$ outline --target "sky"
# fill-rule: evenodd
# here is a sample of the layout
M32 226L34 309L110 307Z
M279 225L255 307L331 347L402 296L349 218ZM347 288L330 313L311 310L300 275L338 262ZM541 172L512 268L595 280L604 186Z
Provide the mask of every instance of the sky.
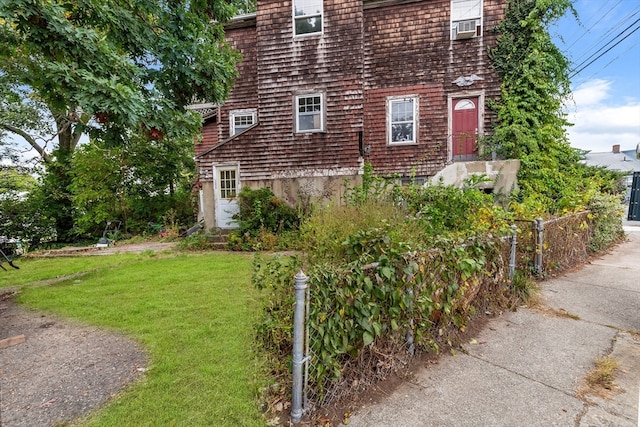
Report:
M573 97L567 104L568 121L575 125L567 129L571 146L595 152L609 152L614 144L620 145L622 150L634 150L640 142L640 0L574 0L574 7L578 14L579 22L569 13L550 29L554 42L571 62L574 70L571 74Z
M574 124L567 131L571 146L593 152L611 152L613 145L620 145L621 150L634 150L640 142L640 0L574 0L574 7L578 14L579 22L569 13L549 30L555 43L571 62L570 74L573 99L567 103L568 121Z

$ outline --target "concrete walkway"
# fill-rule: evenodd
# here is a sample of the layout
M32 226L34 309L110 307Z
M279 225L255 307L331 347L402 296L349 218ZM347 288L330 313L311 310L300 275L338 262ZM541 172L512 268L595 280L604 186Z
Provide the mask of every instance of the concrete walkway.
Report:
M481 334L465 346L466 353L460 352L455 356L443 356L438 363L422 370L379 403L358 408L350 418L350 427L419 427L560 426L595 426L638 427L640 373L640 223L625 222L628 240L609 253L576 271L542 283L542 308L523 308L491 320ZM595 367L596 358L609 355L620 364L614 379L618 390L608 400L591 396L580 398L576 394L588 372Z

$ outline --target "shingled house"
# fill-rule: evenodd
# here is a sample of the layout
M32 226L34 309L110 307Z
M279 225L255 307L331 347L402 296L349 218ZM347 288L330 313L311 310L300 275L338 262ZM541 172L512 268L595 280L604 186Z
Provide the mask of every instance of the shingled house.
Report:
M365 162L371 163L377 174L426 179L456 163L477 158L477 136L488 132L492 117L485 108L488 99L498 96L500 83L489 62L486 48L496 42L494 27L504 15L507 0L257 0L257 12L237 17L225 27L227 39L244 57L238 65L239 76L227 101L222 105L201 104L192 106L204 117L202 140L196 144L196 162L199 176L200 214L207 229L232 227L231 216L236 208L235 196L241 185L256 188L270 186L277 196L294 205L301 201L329 199L341 196L345 178L357 181Z

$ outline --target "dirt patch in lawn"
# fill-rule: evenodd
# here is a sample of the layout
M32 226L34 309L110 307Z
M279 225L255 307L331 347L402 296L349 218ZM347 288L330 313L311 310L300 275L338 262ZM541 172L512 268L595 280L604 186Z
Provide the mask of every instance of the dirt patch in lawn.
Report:
M118 244L107 247L101 248L95 246L71 247L64 247L59 249L45 250L29 253L24 257L34 258L76 256L90 256L111 255L119 253L133 253L156 252L170 251L175 250L177 246L177 242L166 242L148 241L150 242L134 243Z
M148 364L148 358L142 346L121 334L96 327L88 326L20 306L14 300L15 288L0 289L0 427L23 427L61 425L87 415L102 406L145 373ZM174 242L151 242L120 244L106 248L89 247L73 247L29 253L26 257L50 257L108 255L119 253L135 253L172 251L178 245Z
M0 341L0 376L0 425L4 427L60 425L83 416L103 405L145 372L148 360L141 346L122 335L95 327L90 327L65 320L52 315L27 309L16 304L11 294L0 295Z

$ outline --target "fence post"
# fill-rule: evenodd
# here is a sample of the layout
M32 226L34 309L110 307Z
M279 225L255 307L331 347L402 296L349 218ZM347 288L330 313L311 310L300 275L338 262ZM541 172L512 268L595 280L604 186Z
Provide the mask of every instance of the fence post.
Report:
M304 323L305 317L305 299L308 277L300 270L295 276L295 282L294 286L295 292L294 321L293 341L292 382L292 400L291 421L295 424L299 423L302 416L303 366L305 362L304 353L304 333L305 327Z
M544 223L542 218L538 218L535 222L536 235L537 241L536 246L535 263L535 270L537 275L541 275L543 271L543 241Z
M512 283L515 273L516 263L516 257L517 235L517 227L514 223L511 227L512 229L512 234L510 251L509 270L509 279Z
M407 312L411 314L409 321L409 326L407 329L405 338L408 345L409 354L414 355L415 353L415 349L413 329L414 324L413 311L412 306L413 308L414 294L413 287L408 287L407 293L410 297L410 303L407 308ZM407 275L406 281L409 282L411 278L411 275Z

